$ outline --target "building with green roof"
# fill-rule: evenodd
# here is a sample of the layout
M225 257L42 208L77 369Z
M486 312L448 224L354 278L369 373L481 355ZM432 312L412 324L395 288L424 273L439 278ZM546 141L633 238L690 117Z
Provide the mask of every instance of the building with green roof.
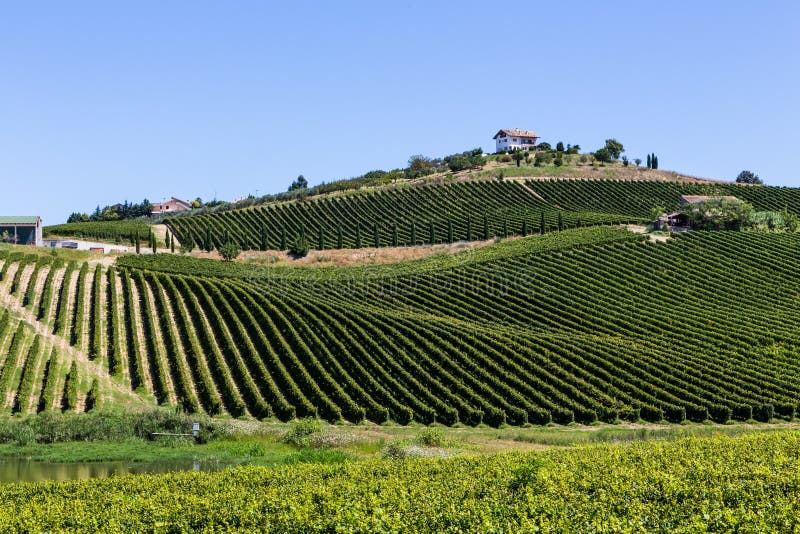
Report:
M38 216L0 216L0 240L9 243L24 245L42 246L42 219Z

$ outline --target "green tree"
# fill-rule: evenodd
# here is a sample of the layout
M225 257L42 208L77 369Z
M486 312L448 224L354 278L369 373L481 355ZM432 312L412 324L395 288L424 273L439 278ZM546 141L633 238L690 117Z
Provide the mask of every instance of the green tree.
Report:
M648 169L652 169L652 163L651 154L648 153L647 156L647 160L646 165Z
M373 246L376 248L380 247L380 239L379 228L377 224L373 224Z
M607 148L602 148L598 150L593 154L595 160L605 163L612 162L613 158L611 154Z
M652 168L656 170L659 168L659 162L657 156L654 154L653 153L652 160Z
M483 239L485 240L489 239L489 226L488 219L487 215L484 214L483 219Z
M361 248L362 246L361 233L361 227L360 223L356 223L355 236L355 248Z
M318 250L323 250L325 249L324 228L320 225L318 228L318 238L317 242L318 246Z
M342 225L337 225L337 248L342 250L343 246L343 230L341 226Z
M304 257L308 254L309 250L309 246L305 236L301 233L296 236L289 247L288 252L290 256L296 259Z
M287 248L287 234L285 226L281 226L280 237L280 250L286 250Z
M410 224L410 243L408 243L412 246L416 245L416 227L415 222L412 221Z
M471 242L472 238L472 229L471 216L467 216L466 227L466 240Z
M523 218L521 229L521 235L524 237L528 235L527 219Z
M744 170L739 173L735 179L736 183L753 184L763 184L762 179L758 175L751 171L747 170Z
M513 155L517 167L520 167L523 156L522 151L519 149L515 149Z
M556 146L556 151L559 152L564 152L565 150L563 142L559 141Z
M608 151L609 155L615 160L618 160L623 152L625 151L624 146L617 139L606 139L604 148Z
M546 232L546 225L545 214L544 210L540 210L540 234L545 234Z
M689 204L680 211L689 218L692 228L704 230L738 230L746 226L751 219L754 211L752 205L739 199L728 199L719 197L693 204Z
M396 223L395 222L392 226L392 231L391 242L393 247L397 247L398 245L399 238L398 237L398 228Z
M299 175L295 181L293 181L288 190L291 191L299 190L303 190L308 188L308 183L303 175Z
M450 243L454 242L454 238L453 225L452 219L448 219L447 234L447 241Z
M435 241L435 227L433 221L429 222L429 243L434 245Z
M234 241L228 241L219 248L219 252L224 261L230 262L237 258L241 252L239 245Z
M561 211L559 211L558 214L557 219L557 223L558 231L562 231L564 228L563 223L563 219Z

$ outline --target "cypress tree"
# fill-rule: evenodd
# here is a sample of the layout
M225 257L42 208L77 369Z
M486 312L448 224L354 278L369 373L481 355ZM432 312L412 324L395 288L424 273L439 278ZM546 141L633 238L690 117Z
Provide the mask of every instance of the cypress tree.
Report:
M392 227L392 236L391 240L392 246L397 247L398 245L398 230L396 222Z
M657 170L659 168L658 159L656 155L653 155L653 168Z
M210 227L206 227L206 236L204 245L205 247L206 252L210 252L214 248L213 239L212 233Z
M410 224L410 245L412 246L416 245L416 229L415 222L412 221Z
M486 240L489 238L489 229L488 218L485 214L483 217L483 239Z
M454 241L453 228L453 223L451 219L448 219L447 239L450 244Z
M287 248L287 235L285 226L281 226L280 239L280 250L286 250Z
M343 248L343 231L341 225L337 225L337 246L338 250Z
M174 236L170 235L170 249L171 253L175 254L175 240Z
M322 226L320 225L318 229L318 250L323 250L325 249L324 236L324 230Z
M429 224L429 240L430 244L434 244L435 240L435 230L434 223L431 221Z
M355 244L355 248L361 248L362 245L361 240L361 230L360 223L356 223Z
M545 213L543 209L540 213L540 234L545 234L546 232L546 226Z
M267 250L268 248L268 240L267 229L266 225L262 224L261 226L260 237L260 250Z
M521 235L524 237L528 235L527 221L523 218L521 230Z
M165 234L165 248L169 249L170 247L170 235L167 231Z
M134 242L135 250L136 254L140 254L140 239L138 230L136 230L134 238Z
M471 242L472 238L472 229L471 216L468 216L466 224L466 240Z
M647 161L646 165L648 169L651 169L652 163L651 156L648 152L647 157Z
M381 247L380 246L380 241L379 228L377 224L373 224L373 244L375 248Z
M558 231L564 230L563 229L563 221L562 214L559 210L558 215L558 217L557 221Z
M504 218L503 220L502 229L502 233L504 238L508 237L508 228L507 219Z

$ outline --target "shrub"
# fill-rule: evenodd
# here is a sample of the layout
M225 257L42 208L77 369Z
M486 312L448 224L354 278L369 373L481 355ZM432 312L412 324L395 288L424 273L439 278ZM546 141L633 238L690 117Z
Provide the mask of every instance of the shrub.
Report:
M311 437L322 431L322 425L320 421L314 418L307 417L296 422L290 429L284 437L284 442L299 447L309 447L311 444Z
M227 243L223 245L219 248L219 252L222 257L225 261L231 261L238 257L241 252L241 250L238 244L232 241L228 241Z
M436 428L426 428L417 436L416 441L421 445L429 447L443 447L445 442L445 437L442 431Z
M296 259L304 257L308 254L309 250L309 246L306 239L304 235L298 235L291 243L288 249L289 255Z

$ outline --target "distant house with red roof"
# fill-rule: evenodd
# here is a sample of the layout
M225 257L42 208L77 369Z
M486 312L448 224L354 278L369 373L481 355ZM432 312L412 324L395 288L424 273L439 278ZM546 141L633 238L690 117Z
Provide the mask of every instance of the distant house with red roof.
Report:
M493 138L496 142L496 152L509 151L517 149L522 150L531 150L535 149L536 142L541 137L532 131L516 129L500 129Z
M184 211L193 209L191 203L173 197L169 200L161 203L155 204L154 203L151 211L151 215Z

